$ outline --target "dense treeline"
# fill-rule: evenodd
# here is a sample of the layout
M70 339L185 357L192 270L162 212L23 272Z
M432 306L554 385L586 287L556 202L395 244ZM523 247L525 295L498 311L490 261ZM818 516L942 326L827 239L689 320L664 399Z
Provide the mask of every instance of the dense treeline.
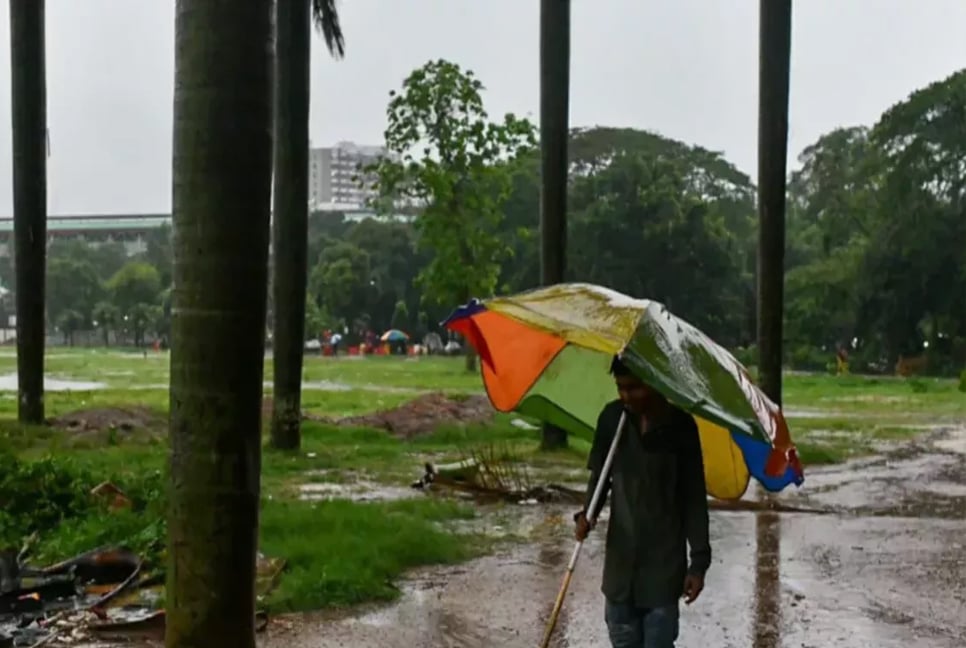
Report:
M892 371L897 359L921 356L932 372L956 372L966 361L966 124L966 72L960 72L917 92L885 112L876 124L833 130L803 151L789 184L786 293L786 346L789 365L820 370L832 361L837 348L848 349L854 368ZM747 349L755 340L755 189L750 179L717 153L638 130L594 127L571 132L570 157L568 279L600 283L630 294L655 298L732 348ZM341 215L317 213L310 216L307 333L312 338L325 328L348 327L350 334L397 327L419 336L432 329L452 305L436 298L420 276L444 241L421 246L421 228L399 220L346 221ZM76 331L99 329L107 342L116 336L134 343L167 335L171 268L170 230L162 229L148 236L146 252L128 259L119 243L93 247L80 241L53 241L48 254L47 322L69 341ZM456 237L488 236L499 243L497 292L521 290L538 285L539 152L528 146L503 164L511 180L499 198L499 218L453 230ZM456 275L474 271L457 265L448 270ZM12 286L8 268L2 282Z

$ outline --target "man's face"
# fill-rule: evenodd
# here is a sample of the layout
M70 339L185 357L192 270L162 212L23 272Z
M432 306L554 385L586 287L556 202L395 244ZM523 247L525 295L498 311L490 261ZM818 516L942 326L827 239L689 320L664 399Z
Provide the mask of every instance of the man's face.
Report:
M635 413L642 413L646 402L650 395L650 390L648 386L636 377L632 376L617 376L615 379L619 397L626 408Z

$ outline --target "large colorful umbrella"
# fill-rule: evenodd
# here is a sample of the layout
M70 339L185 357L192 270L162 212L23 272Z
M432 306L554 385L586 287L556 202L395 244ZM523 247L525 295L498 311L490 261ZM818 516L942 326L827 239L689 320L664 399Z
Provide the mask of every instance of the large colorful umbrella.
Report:
M397 329L390 329L383 334L380 338L381 341L386 342L394 342L409 340L409 335L402 331Z
M512 296L472 302L456 310L443 324L463 336L479 352L485 388L494 407L501 412L514 411L554 424L571 432L590 436L603 405L617 397L613 380L608 371L612 359L617 353L636 375L695 416L700 434L708 494L721 499L738 499L745 493L751 475L768 490L779 491L791 483L802 484L802 469L781 410L760 391L741 364L731 354L689 323L675 316L658 302L631 298L614 291L589 284L562 284Z

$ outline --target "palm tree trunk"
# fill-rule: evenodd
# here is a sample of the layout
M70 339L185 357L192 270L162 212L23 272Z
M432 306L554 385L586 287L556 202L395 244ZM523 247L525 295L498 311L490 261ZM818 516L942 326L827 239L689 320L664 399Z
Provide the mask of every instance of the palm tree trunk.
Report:
M311 20L309 0L276 2L275 134L275 182L272 237L274 326L273 345L274 387L271 426L271 445L283 449L297 449L300 445L301 403L300 398L305 336L305 313L307 282L307 251L310 75L310 46Z
M470 373L475 373L478 369L478 355L476 349L470 344L464 340L465 347L464 362L465 370Z
M759 120L758 173L759 244L758 257L758 324L759 380L763 391L777 403L781 404L782 380L783 292L784 274L786 170L791 22L791 0L760 0Z
M47 192L47 124L45 52L45 0L10 0L12 126L13 136L13 187L18 393L18 419L24 423L41 424L44 419L44 396L43 387L45 332L45 291Z
M759 213L758 286L758 328L759 378L763 391L780 406L782 397L783 295L785 235L785 205L791 25L791 0L760 0L759 107L758 209ZM780 589L780 517L764 511L756 516L756 598L754 632L754 645L758 648L775 648L781 643L777 628L781 626Z
M548 285L563 282L566 267L567 223L566 217L568 162L567 151L569 116L570 28L570 0L541 0L540 11L540 115L541 175L540 225L541 239L541 284ZM544 450L567 446L566 430L544 423L542 441Z
M254 647L255 562L257 545L261 455L260 438L272 166L273 0L178 0L176 7L175 85L173 155L173 266L170 425L171 445L166 644L169 648Z

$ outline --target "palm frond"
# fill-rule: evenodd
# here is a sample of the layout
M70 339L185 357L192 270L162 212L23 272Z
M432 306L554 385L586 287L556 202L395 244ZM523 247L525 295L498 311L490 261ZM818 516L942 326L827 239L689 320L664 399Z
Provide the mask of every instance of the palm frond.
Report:
M312 0L312 13L316 28L323 34L326 45L333 57L342 58L345 52L345 43L336 6L336 0Z

